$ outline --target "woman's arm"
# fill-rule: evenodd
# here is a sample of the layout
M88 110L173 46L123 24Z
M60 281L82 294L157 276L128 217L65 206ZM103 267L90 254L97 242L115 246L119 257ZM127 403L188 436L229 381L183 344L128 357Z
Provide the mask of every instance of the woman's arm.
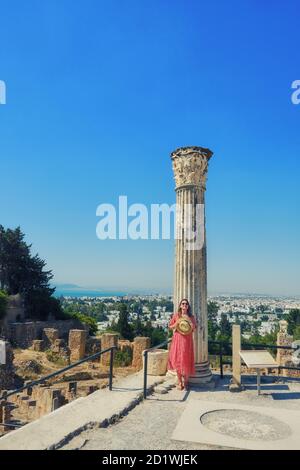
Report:
M169 323L169 329L175 329L177 325L178 316L177 313L174 313Z

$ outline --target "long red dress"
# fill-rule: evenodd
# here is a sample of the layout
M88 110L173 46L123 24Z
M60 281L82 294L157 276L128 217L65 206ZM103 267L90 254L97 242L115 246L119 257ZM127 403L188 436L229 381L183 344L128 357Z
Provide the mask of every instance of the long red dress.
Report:
M189 335L184 335L175 330L174 331L173 336L170 348L168 360L168 369L175 370L184 377L188 380L188 377L195 374L194 354L193 337L193 333L187 334ZM169 328L174 325L177 320L180 316L180 313L176 312L178 313L174 313L169 323ZM193 315L190 319L193 325L193 332L196 327L196 321Z

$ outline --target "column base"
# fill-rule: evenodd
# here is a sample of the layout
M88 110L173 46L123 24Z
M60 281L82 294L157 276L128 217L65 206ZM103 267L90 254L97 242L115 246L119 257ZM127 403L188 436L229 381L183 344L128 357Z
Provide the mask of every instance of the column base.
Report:
M213 381L213 377L210 369L209 362L203 362L201 363L195 364L196 374L192 376L189 377L189 384L199 386L208 384L212 382Z

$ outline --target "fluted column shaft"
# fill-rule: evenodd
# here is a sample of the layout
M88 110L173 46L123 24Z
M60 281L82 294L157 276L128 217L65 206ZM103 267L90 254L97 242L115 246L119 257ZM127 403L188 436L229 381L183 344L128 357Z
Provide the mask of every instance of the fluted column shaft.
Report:
M205 210L204 212L206 174L208 166L208 161L212 154L209 150L198 147L179 148L171 154L176 185L176 205L177 209L176 218L175 264L174 283L174 308L177 310L180 300L187 297L197 321L197 329L194 333L195 363L196 375L190 378L190 383L204 383L212 379L208 361L208 338L207 315L207 272L206 249L205 220Z

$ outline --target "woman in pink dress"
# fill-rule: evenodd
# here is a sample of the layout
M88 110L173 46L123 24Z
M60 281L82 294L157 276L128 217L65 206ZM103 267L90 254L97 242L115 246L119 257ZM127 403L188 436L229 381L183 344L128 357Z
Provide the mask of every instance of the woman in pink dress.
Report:
M195 373L193 336L193 332L196 328L196 321L194 316L192 315L189 303L187 299L182 299L179 305L178 312L174 313L170 321L169 326L170 329L174 330L173 336L169 353L168 362L168 369L176 370L178 379L178 383L177 388L181 390L186 389L189 377ZM176 330L177 324L180 319L183 315L187 316L193 328L189 334L185 335Z

